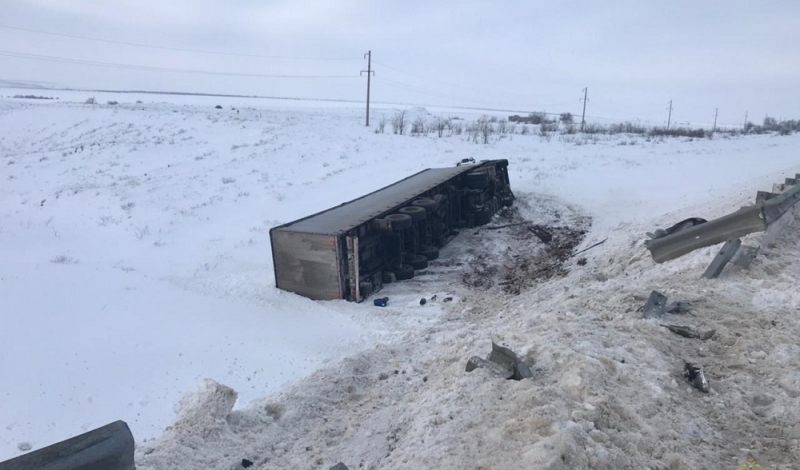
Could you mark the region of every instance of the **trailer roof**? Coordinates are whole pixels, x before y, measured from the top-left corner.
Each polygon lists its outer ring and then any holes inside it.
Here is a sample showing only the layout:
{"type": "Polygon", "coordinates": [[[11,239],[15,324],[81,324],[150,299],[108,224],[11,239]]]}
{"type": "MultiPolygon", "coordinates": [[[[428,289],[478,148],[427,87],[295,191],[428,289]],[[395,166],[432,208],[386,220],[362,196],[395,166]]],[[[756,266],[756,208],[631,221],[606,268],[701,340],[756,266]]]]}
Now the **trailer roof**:
{"type": "Polygon", "coordinates": [[[275,229],[296,232],[323,234],[341,234],[365,222],[391,211],[411,199],[460,174],[474,169],[482,165],[464,165],[455,167],[427,169],[369,194],[318,213],[281,226],[275,229]]]}

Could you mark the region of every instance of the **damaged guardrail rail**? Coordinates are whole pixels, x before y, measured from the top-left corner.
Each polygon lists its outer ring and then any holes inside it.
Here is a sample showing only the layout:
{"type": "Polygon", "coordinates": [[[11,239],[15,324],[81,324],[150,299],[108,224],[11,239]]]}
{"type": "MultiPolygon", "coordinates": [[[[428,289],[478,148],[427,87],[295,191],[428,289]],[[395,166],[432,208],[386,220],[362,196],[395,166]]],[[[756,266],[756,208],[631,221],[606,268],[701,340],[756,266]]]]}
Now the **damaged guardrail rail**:
{"type": "Polygon", "coordinates": [[[713,245],[760,231],[766,231],[768,227],[777,221],[793,207],[800,199],[800,173],[793,178],[787,178],[784,184],[775,184],[772,192],[759,192],[754,205],[743,207],[735,212],[719,218],[649,240],[645,243],[655,262],[660,263],[677,258],[697,249],[713,245]]]}

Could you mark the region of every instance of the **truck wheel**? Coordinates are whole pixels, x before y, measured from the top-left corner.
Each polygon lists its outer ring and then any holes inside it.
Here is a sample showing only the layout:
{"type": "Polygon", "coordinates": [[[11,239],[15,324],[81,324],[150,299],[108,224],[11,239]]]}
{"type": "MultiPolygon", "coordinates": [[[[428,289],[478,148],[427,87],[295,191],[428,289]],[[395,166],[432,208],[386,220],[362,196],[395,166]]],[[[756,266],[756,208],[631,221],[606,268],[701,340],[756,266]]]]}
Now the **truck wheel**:
{"type": "Polygon", "coordinates": [[[414,268],[408,264],[404,264],[390,271],[394,276],[397,281],[412,279],[414,276],[414,268]]]}
{"type": "Polygon", "coordinates": [[[413,268],[413,269],[418,270],[424,269],[428,267],[428,259],[424,256],[420,254],[416,254],[412,255],[407,255],[405,262],[413,268]]]}
{"type": "Polygon", "coordinates": [[[437,259],[439,256],[439,250],[435,246],[429,245],[421,245],[417,252],[418,254],[423,256],[429,261],[437,259]]]}
{"type": "Polygon", "coordinates": [[[398,210],[399,215],[405,215],[409,216],[412,220],[417,221],[424,220],[426,217],[426,211],[423,207],[415,206],[407,206],[398,210]]]}
{"type": "Polygon", "coordinates": [[[412,206],[417,206],[422,207],[428,212],[432,214],[439,208],[439,204],[436,200],[428,198],[421,198],[411,202],[412,206]]]}
{"type": "Polygon", "coordinates": [[[411,216],[404,214],[392,214],[383,218],[389,221],[391,225],[393,230],[402,230],[407,229],[412,227],[412,220],[411,216]]]}
{"type": "Polygon", "coordinates": [[[474,220],[475,226],[481,226],[485,225],[490,222],[492,215],[491,211],[487,208],[483,208],[483,209],[479,211],[474,214],[474,220]]]}

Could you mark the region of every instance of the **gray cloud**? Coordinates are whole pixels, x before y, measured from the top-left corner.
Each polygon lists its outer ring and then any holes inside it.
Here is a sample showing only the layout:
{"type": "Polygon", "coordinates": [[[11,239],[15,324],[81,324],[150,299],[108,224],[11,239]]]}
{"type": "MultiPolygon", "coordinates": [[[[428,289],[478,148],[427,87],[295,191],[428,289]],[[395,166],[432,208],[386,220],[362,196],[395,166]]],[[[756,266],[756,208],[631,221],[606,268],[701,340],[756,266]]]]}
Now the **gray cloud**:
{"type": "MultiPolygon", "coordinates": [[[[292,0],[252,1],[174,0],[166,2],[131,0],[66,2],[59,0],[7,1],[0,3],[0,24],[68,34],[173,47],[283,56],[358,58],[369,48],[375,53],[374,100],[553,111],[579,111],[580,89],[589,86],[590,98],[587,114],[618,119],[665,120],[667,102],[674,99],[676,120],[708,122],[718,106],[721,122],[739,123],[747,110],[757,121],[766,114],[797,118],[800,100],[795,90],[800,80],[800,29],[796,24],[800,3],[792,0],[707,2],[578,1],[562,2],[504,1],[444,1],[292,0]]],[[[358,78],[306,80],[208,76],[107,68],[0,56],[3,78],[48,81],[76,87],[175,90],[360,100],[364,94],[364,81],[358,78]]],[[[259,74],[356,75],[366,65],[361,61],[311,61],[232,57],[125,46],[50,36],[0,28],[1,49],[15,52],[149,66],[259,74]]]]}

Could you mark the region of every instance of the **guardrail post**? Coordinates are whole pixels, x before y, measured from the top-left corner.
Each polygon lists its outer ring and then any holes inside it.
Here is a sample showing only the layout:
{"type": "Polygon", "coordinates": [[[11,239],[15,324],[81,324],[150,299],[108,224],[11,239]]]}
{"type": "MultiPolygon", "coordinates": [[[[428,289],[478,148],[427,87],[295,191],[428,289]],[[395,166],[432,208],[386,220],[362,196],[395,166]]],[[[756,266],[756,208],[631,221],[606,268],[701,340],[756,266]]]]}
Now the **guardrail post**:
{"type": "Polygon", "coordinates": [[[720,250],[702,276],[702,278],[711,279],[717,278],[724,268],[731,260],[741,246],[741,239],[727,240],[720,250]]]}
{"type": "Polygon", "coordinates": [[[765,191],[758,191],[757,193],[756,200],[756,204],[763,202],[764,202],[777,196],[779,195],[776,193],[765,191]]]}
{"type": "Polygon", "coordinates": [[[737,251],[735,255],[731,260],[731,263],[735,264],[743,268],[747,269],[758,254],[759,247],[750,246],[746,245],[741,245],[737,251]]]}

